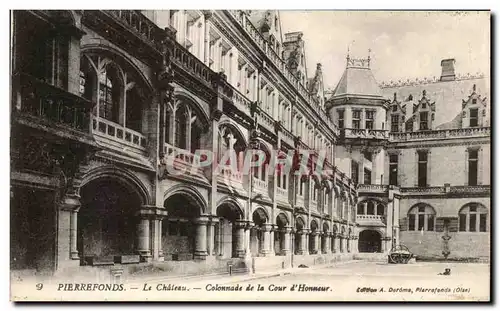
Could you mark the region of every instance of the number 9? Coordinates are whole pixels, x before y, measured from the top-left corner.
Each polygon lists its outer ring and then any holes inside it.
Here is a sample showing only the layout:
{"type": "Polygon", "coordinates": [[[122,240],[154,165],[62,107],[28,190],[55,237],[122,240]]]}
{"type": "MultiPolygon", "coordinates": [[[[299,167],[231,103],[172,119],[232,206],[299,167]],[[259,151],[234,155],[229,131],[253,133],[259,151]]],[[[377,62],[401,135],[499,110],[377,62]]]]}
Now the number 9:
{"type": "Polygon", "coordinates": [[[38,290],[42,290],[43,286],[43,283],[37,283],[36,286],[37,291],[38,290]]]}

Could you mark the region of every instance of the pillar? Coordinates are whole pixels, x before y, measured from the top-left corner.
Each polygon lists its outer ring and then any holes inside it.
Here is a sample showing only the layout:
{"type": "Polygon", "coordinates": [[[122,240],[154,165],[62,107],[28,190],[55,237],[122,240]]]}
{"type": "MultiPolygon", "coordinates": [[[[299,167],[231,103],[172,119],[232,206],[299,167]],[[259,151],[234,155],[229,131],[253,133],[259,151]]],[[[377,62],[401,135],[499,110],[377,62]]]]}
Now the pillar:
{"type": "Polygon", "coordinates": [[[320,250],[320,244],[319,246],[320,242],[319,244],[320,234],[317,232],[315,232],[314,235],[314,246],[313,250],[315,254],[319,254],[320,253],[319,248],[320,250]]]}
{"type": "MultiPolygon", "coordinates": [[[[234,226],[236,226],[236,236],[232,238],[236,238],[236,244],[235,242],[236,251],[235,251],[238,257],[241,258],[245,257],[246,251],[246,241],[251,242],[249,241],[250,237],[249,234],[250,232],[248,228],[248,239],[246,238],[246,234],[245,230],[247,226],[246,227],[246,222],[242,221],[234,222],[234,226]]],[[[248,247],[249,249],[249,244],[248,247]]]]}
{"type": "Polygon", "coordinates": [[[285,227],[284,236],[284,241],[282,245],[283,245],[281,251],[282,255],[286,255],[285,256],[290,254],[290,250],[292,249],[291,240],[292,228],[290,227],[285,227]]]}
{"type": "Polygon", "coordinates": [[[268,224],[264,224],[262,227],[263,231],[263,240],[261,244],[261,248],[259,251],[260,254],[264,256],[269,256],[270,252],[270,241],[272,225],[268,224]]]}
{"type": "Polygon", "coordinates": [[[58,207],[57,216],[57,255],[56,259],[57,269],[61,269],[65,267],[79,265],[79,256],[77,248],[77,221],[78,211],[80,207],[80,197],[75,194],[66,194],[64,197],[58,207]]]}
{"type": "Polygon", "coordinates": [[[205,23],[204,28],[205,26],[204,33],[204,62],[206,66],[209,66],[210,48],[210,26],[209,21],[212,15],[213,14],[209,11],[205,11],[204,14],[205,19],[205,23]]]}
{"type": "Polygon", "coordinates": [[[145,215],[139,215],[140,219],[137,225],[137,252],[141,257],[141,261],[148,262],[151,260],[150,239],[150,221],[145,215]]]}
{"type": "Polygon", "coordinates": [[[325,255],[326,254],[330,253],[329,248],[330,250],[330,241],[329,234],[328,232],[324,232],[322,237],[323,241],[322,245],[323,247],[322,251],[325,255]]]}
{"type": "Polygon", "coordinates": [[[162,261],[164,260],[164,255],[162,245],[162,225],[163,217],[159,217],[155,220],[156,226],[156,245],[157,253],[158,255],[157,260],[162,261]]]}
{"type": "Polygon", "coordinates": [[[273,224],[270,233],[270,256],[274,256],[275,254],[275,234],[277,234],[279,235],[280,233],[274,225],[273,224]]]}
{"type": "Polygon", "coordinates": [[[152,253],[152,259],[155,260],[161,260],[159,259],[164,257],[163,256],[161,241],[161,221],[159,217],[154,217],[151,222],[152,228],[151,227],[152,247],[151,245],[152,253]]]}
{"type": "Polygon", "coordinates": [[[212,218],[207,228],[207,252],[208,256],[215,256],[217,255],[217,251],[215,247],[216,231],[215,229],[219,221],[220,220],[216,218],[212,218]]]}
{"type": "Polygon", "coordinates": [[[202,216],[195,220],[196,227],[195,240],[195,248],[194,255],[195,259],[201,260],[205,260],[207,255],[207,229],[208,217],[204,217],[202,216]]]}
{"type": "Polygon", "coordinates": [[[304,256],[305,254],[309,254],[309,236],[307,231],[306,230],[308,229],[304,229],[303,234],[304,236],[302,237],[303,241],[302,248],[304,256]]]}
{"type": "Polygon", "coordinates": [[[78,260],[79,258],[77,247],[77,223],[78,217],[77,219],[78,214],[76,210],[72,210],[70,216],[70,258],[74,260],[78,260]]]}

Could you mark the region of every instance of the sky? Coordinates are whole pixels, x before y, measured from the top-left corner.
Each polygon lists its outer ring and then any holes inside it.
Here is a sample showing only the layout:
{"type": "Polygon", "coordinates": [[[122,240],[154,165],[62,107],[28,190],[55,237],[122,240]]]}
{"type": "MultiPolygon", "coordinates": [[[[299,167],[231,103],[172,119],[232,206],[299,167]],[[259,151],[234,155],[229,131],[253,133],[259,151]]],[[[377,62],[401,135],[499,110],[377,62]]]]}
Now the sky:
{"type": "Polygon", "coordinates": [[[440,63],[442,59],[452,58],[456,59],[455,72],[462,74],[480,72],[489,75],[490,69],[490,12],[427,12],[423,11],[405,12],[331,11],[280,11],[282,34],[295,31],[303,31],[306,48],[306,58],[309,77],[313,76],[317,62],[322,64],[325,87],[333,89],[339,80],[345,68],[348,46],[351,58],[366,58],[370,48],[371,68],[378,82],[403,79],[409,79],[440,76],[441,72],[440,63]]]}

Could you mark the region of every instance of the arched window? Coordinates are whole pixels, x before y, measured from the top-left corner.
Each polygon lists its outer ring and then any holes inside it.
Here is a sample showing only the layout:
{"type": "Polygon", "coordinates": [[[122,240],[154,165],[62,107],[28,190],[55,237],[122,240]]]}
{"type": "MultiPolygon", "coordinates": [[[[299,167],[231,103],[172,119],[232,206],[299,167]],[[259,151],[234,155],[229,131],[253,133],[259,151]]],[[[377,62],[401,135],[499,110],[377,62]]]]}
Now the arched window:
{"type": "Polygon", "coordinates": [[[367,204],[367,215],[375,215],[375,205],[373,201],[369,201],[367,204]]]}
{"type": "Polygon", "coordinates": [[[431,206],[424,204],[419,204],[410,209],[408,216],[408,231],[435,231],[435,216],[436,215],[435,211],[431,206]]]}
{"type": "Polygon", "coordinates": [[[385,208],[383,204],[378,204],[377,207],[377,215],[384,215],[384,212],[385,208]]]}
{"type": "Polygon", "coordinates": [[[364,203],[358,203],[357,208],[357,214],[360,215],[364,215],[365,211],[364,213],[364,203]]]}
{"type": "Polygon", "coordinates": [[[94,102],[98,101],[95,97],[96,79],[96,72],[95,70],[86,56],[82,56],[80,64],[80,87],[79,92],[80,96],[94,102]]]}
{"type": "Polygon", "coordinates": [[[121,96],[121,85],[120,81],[118,77],[118,72],[115,66],[109,64],[102,70],[100,72],[98,76],[99,86],[99,117],[112,121],[119,124],[119,112],[121,96]]]}
{"type": "Polygon", "coordinates": [[[487,232],[487,219],[488,213],[487,209],[483,206],[479,204],[475,203],[470,203],[462,208],[459,212],[459,232],[487,232]]]}
{"type": "Polygon", "coordinates": [[[186,141],[187,139],[187,129],[189,114],[187,107],[183,104],[180,104],[175,116],[175,146],[182,149],[186,149],[187,145],[186,141]]]}

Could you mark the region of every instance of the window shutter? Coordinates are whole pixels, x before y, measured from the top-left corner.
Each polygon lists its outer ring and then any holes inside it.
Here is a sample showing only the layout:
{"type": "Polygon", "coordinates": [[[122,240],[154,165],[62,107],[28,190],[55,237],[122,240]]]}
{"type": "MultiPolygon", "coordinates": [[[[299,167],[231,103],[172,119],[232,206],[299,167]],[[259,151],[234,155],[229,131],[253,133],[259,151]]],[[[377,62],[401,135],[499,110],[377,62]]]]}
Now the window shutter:
{"type": "Polygon", "coordinates": [[[400,219],[400,231],[407,231],[408,229],[408,221],[407,217],[403,217],[405,218],[400,219]]]}
{"type": "Polygon", "coordinates": [[[449,232],[457,232],[458,230],[458,225],[459,223],[458,218],[450,218],[449,221],[449,232]]]}
{"type": "Polygon", "coordinates": [[[436,221],[436,226],[435,224],[436,232],[443,232],[444,230],[444,225],[445,219],[443,218],[437,218],[436,221]]]}

